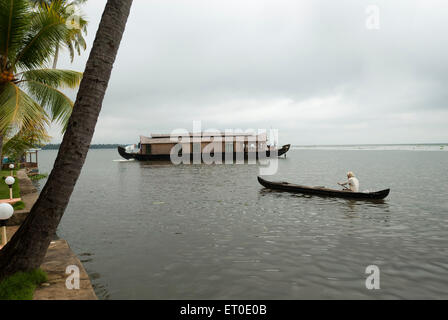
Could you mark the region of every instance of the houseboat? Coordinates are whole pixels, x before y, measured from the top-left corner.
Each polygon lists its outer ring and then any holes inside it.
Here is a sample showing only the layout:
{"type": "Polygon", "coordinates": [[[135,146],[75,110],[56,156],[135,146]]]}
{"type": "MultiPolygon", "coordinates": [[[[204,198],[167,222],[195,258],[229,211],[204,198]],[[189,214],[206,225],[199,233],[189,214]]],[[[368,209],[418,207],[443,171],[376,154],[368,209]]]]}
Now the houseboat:
{"type": "Polygon", "coordinates": [[[216,159],[220,159],[227,162],[230,159],[235,160],[246,159],[266,159],[272,157],[277,157],[286,154],[290,148],[290,144],[285,145],[280,148],[268,144],[266,133],[257,134],[245,133],[212,133],[202,132],[200,133],[170,134],[151,134],[150,137],[144,136],[140,136],[140,141],[137,145],[125,146],[127,147],[119,146],[118,151],[121,156],[126,159],[135,159],[141,161],[158,161],[156,160],[168,161],[172,160],[172,156],[177,157],[183,157],[192,160],[204,157],[204,153],[216,159]]]}

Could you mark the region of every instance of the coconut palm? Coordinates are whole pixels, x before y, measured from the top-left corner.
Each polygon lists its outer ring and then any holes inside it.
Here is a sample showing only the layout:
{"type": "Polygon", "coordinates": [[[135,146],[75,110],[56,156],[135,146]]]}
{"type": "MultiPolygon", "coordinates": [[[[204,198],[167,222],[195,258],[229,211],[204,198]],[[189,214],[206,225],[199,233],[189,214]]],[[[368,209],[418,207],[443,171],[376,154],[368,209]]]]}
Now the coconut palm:
{"type": "Polygon", "coordinates": [[[33,130],[38,126],[42,126],[53,121],[59,123],[65,128],[74,103],[60,90],[66,88],[76,88],[79,84],[83,73],[69,70],[61,70],[46,68],[55,52],[55,48],[61,40],[66,38],[69,31],[63,19],[52,11],[42,11],[34,12],[29,0],[0,0],[0,151],[2,147],[4,135],[12,130],[17,132],[23,129],[33,130]]]}
{"type": "Polygon", "coordinates": [[[87,64],[70,120],[51,173],[38,199],[24,222],[8,244],[0,252],[0,280],[7,276],[19,271],[27,271],[40,267],[47,250],[67,205],[86,158],[108,84],[113,66],[133,0],[108,0],[96,36],[87,64]]]}
{"type": "Polygon", "coordinates": [[[45,128],[37,127],[34,131],[26,130],[22,130],[18,132],[12,136],[7,136],[5,142],[3,146],[3,153],[8,156],[8,158],[15,160],[19,160],[23,156],[27,150],[34,148],[40,147],[44,144],[49,142],[51,138],[46,132],[45,128]]]}
{"type": "Polygon", "coordinates": [[[76,52],[79,56],[82,50],[86,50],[86,43],[84,36],[87,32],[88,23],[85,17],[79,12],[74,13],[74,9],[88,1],[86,0],[74,0],[70,1],[66,0],[30,0],[33,5],[40,10],[48,11],[52,11],[63,19],[69,27],[69,31],[65,39],[62,40],[56,47],[53,64],[53,68],[56,68],[57,64],[61,45],[65,46],[68,50],[71,58],[71,62],[73,62],[76,52]]]}

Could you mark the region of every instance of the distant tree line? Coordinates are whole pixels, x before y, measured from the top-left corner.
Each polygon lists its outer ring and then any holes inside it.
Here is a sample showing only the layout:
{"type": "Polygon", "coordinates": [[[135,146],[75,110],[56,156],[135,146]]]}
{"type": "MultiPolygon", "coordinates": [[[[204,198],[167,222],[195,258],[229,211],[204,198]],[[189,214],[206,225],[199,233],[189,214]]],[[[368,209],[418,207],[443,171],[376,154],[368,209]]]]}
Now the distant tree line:
{"type": "MultiPolygon", "coordinates": [[[[92,144],[91,146],[90,144],[90,149],[114,149],[121,145],[119,144],[92,144]]],[[[43,147],[42,146],[42,150],[58,150],[60,146],[60,144],[48,144],[43,147]]]]}

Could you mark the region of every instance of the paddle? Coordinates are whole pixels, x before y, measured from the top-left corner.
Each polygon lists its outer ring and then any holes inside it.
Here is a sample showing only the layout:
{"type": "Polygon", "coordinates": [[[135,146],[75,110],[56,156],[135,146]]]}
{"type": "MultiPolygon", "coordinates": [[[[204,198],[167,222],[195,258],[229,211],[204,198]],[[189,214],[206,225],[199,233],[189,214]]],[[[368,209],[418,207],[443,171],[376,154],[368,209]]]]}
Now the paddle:
{"type": "Polygon", "coordinates": [[[337,184],[341,186],[345,189],[342,190],[350,190],[352,189],[348,188],[344,185],[340,183],[337,184]]]}

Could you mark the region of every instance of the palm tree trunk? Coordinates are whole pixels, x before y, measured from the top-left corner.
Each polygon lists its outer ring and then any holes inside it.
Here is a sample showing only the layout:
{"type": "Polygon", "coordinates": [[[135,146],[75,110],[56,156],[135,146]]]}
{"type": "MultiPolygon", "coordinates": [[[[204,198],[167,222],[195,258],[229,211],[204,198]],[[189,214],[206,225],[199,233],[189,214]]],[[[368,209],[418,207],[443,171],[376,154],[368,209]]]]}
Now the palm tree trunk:
{"type": "Polygon", "coordinates": [[[19,271],[27,271],[38,268],[42,263],[49,245],[54,235],[68,203],[86,158],[113,67],[133,0],[108,0],[101,21],[87,64],[70,120],[60,148],[52,171],[45,186],[27,218],[8,244],[0,252],[0,280],[19,271]]]}
{"type": "Polygon", "coordinates": [[[59,44],[56,48],[56,49],[53,62],[53,69],[56,69],[58,60],[59,52],[59,44]]]}

